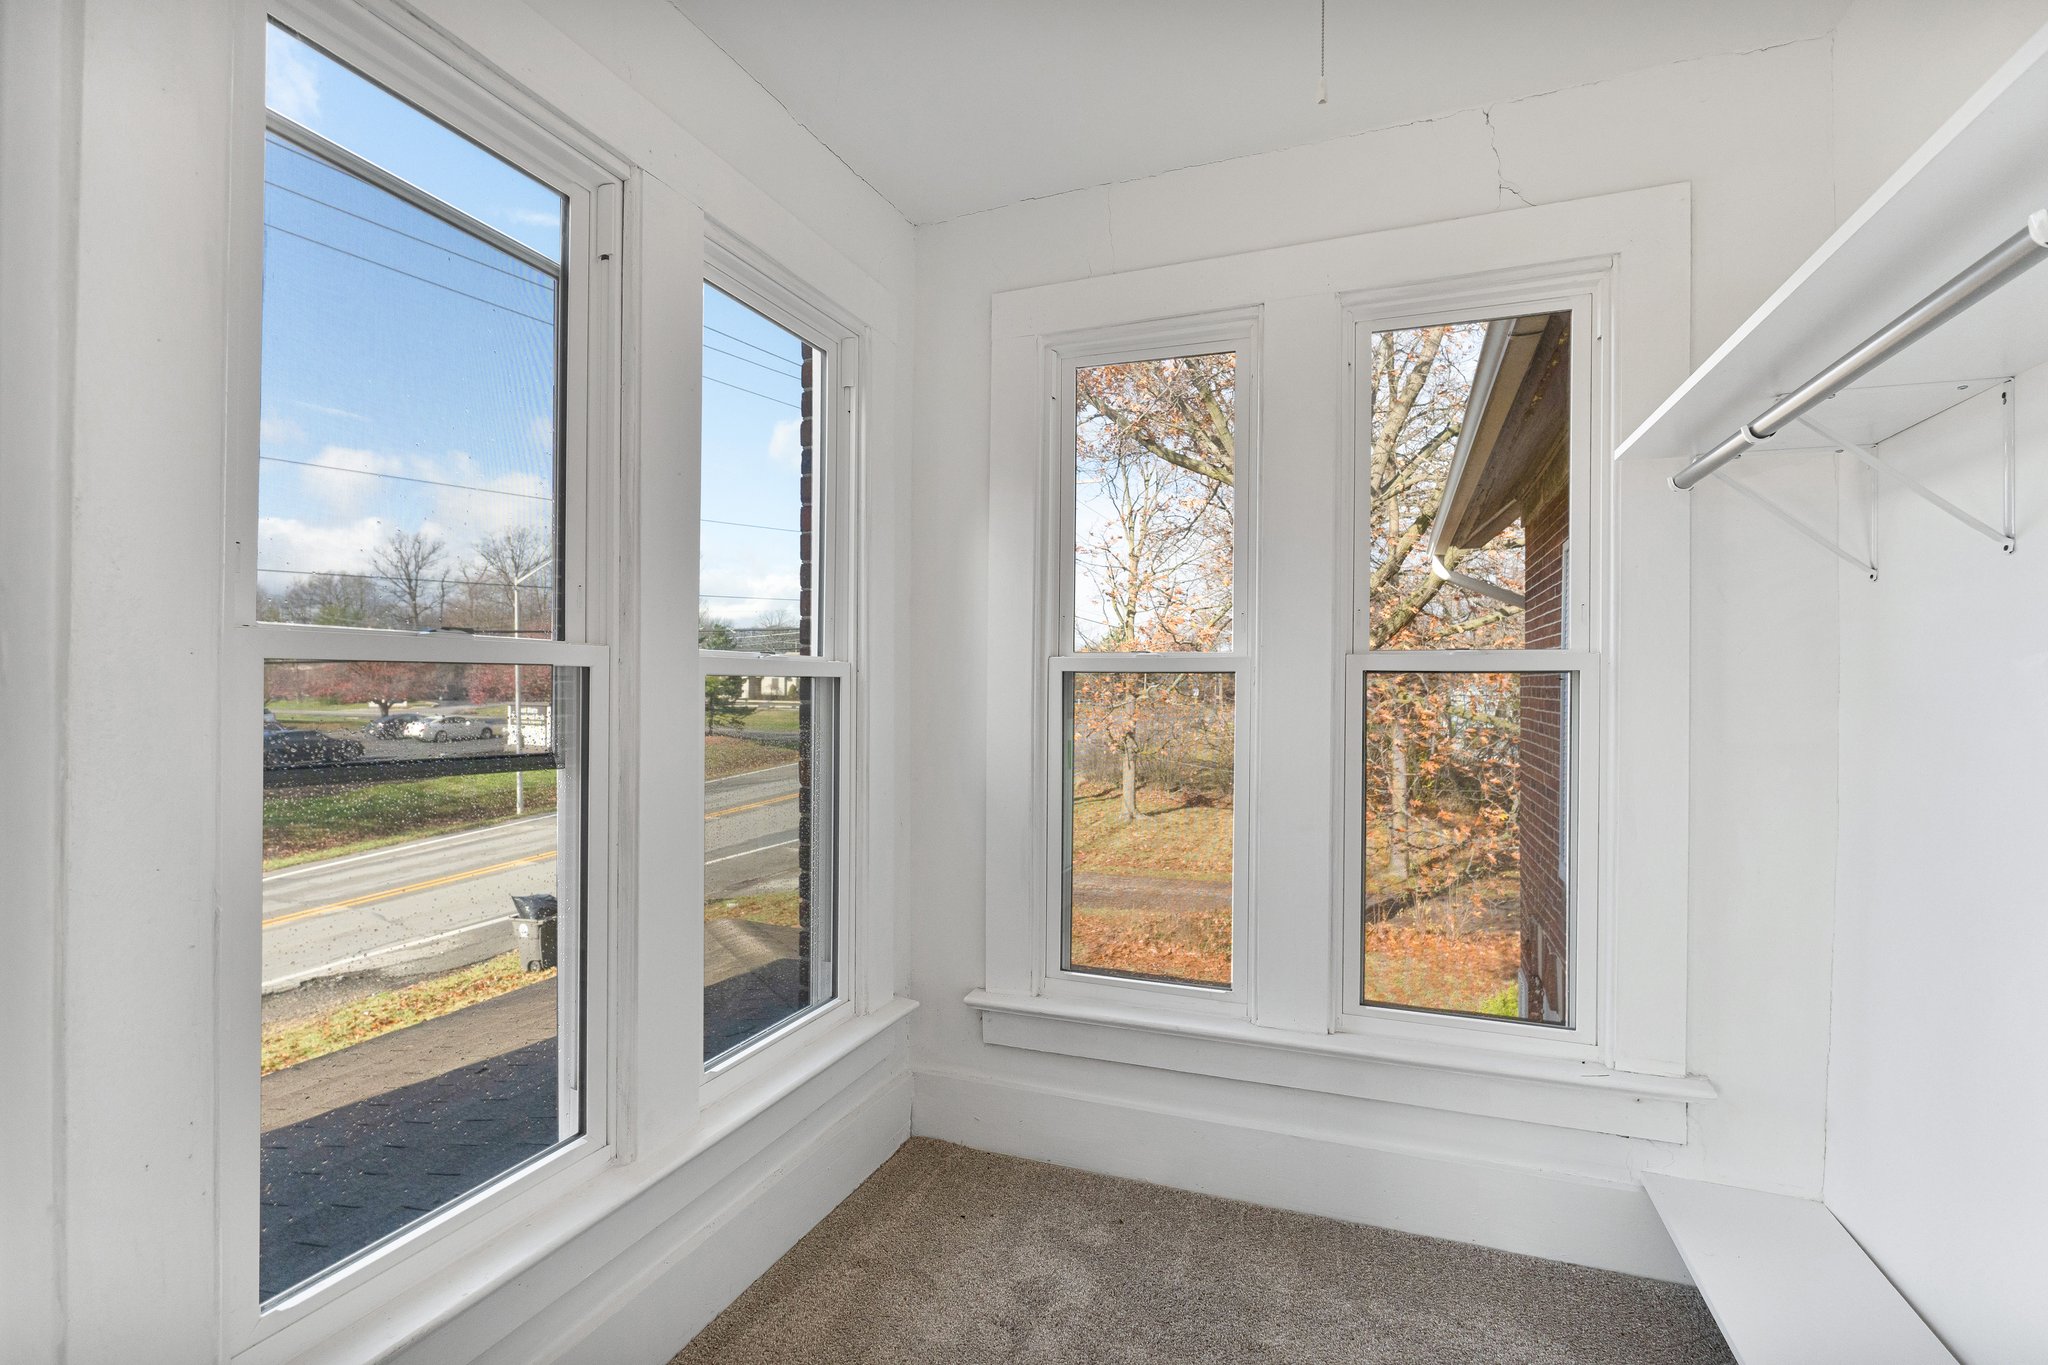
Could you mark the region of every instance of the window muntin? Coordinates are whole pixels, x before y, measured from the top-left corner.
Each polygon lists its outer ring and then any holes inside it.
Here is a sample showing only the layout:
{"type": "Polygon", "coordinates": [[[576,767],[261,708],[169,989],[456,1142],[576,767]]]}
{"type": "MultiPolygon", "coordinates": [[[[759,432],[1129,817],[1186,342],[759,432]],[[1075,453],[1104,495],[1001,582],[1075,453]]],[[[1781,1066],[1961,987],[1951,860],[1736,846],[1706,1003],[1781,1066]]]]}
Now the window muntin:
{"type": "Polygon", "coordinates": [[[1367,594],[1370,649],[1563,648],[1569,644],[1563,549],[1571,528],[1570,314],[1553,312],[1467,323],[1436,324],[1378,331],[1371,336],[1371,438],[1364,470],[1370,493],[1367,594]]]}
{"type": "Polygon", "coordinates": [[[1553,1023],[1567,1022],[1569,991],[1570,673],[1368,672],[1364,689],[1364,770],[1362,1003],[1553,1023]]]}
{"type": "Polygon", "coordinates": [[[712,1062],[835,997],[837,679],[792,676],[708,674],[705,681],[706,727],[704,938],[704,1057],[712,1062]]]}
{"type": "Polygon", "coordinates": [[[524,213],[552,212],[558,257],[563,198],[272,25],[272,96],[349,108],[390,147],[431,147],[423,162],[447,168],[446,187],[480,196],[445,213],[392,190],[277,124],[266,139],[262,394],[256,546],[260,620],[560,638],[561,284],[558,265],[517,254],[463,223],[505,200],[504,186],[517,181],[524,213]],[[281,84],[275,62],[282,56],[299,74],[281,84]]]}
{"type": "Polygon", "coordinates": [[[1353,1000],[1361,1006],[1578,1028],[1574,946],[1585,942],[1575,777],[1589,736],[1580,730],[1592,656],[1572,648],[1574,588],[1570,544],[1582,443],[1573,429],[1572,311],[1554,310],[1364,330],[1360,350],[1371,355],[1358,468],[1366,496],[1361,552],[1365,614],[1353,730],[1360,758],[1355,770],[1353,1000]]]}
{"type": "Polygon", "coordinates": [[[1220,352],[1077,367],[1074,374],[1073,647],[1076,652],[1213,652],[1231,649],[1235,586],[1236,352],[1220,352]]]}
{"type": "Polygon", "coordinates": [[[823,601],[821,576],[816,397],[825,356],[819,347],[708,282],[704,288],[704,367],[700,597],[700,642],[704,648],[762,654],[817,654],[818,608],[823,601]]]}
{"type": "Polygon", "coordinates": [[[1236,824],[1236,677],[1230,672],[1088,672],[1067,675],[1063,961],[1069,971],[1227,989],[1232,981],[1236,824]]]}
{"type": "Polygon", "coordinates": [[[537,666],[273,659],[264,665],[260,1298],[270,1301],[582,1131],[570,988],[580,935],[585,671],[537,666]]]}

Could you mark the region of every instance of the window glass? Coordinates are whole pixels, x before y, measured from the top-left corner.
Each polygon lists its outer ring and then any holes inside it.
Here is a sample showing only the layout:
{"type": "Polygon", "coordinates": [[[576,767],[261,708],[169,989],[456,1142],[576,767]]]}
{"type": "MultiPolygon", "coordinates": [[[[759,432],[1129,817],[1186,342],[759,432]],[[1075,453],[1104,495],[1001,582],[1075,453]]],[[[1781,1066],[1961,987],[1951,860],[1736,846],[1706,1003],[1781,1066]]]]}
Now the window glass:
{"type": "MultiPolygon", "coordinates": [[[[558,280],[555,274],[272,131],[266,142],[262,390],[257,561],[261,619],[416,631],[442,628],[556,639],[561,630],[558,578],[558,280]]],[[[351,75],[350,108],[382,102],[381,124],[394,139],[451,139],[461,154],[517,174],[402,102],[351,75]]],[[[325,98],[331,61],[295,99],[325,98]]],[[[527,180],[558,212],[561,196],[527,180]]],[[[283,78],[273,66],[273,100],[283,78]]]]}
{"type": "Polygon", "coordinates": [[[700,641],[704,648],[767,654],[815,654],[820,526],[815,522],[817,437],[813,406],[823,353],[795,334],[708,283],[704,288],[704,372],[702,458],[700,641]]]}
{"type": "Polygon", "coordinates": [[[836,683],[834,679],[712,674],[705,679],[706,722],[705,755],[704,1054],[711,1061],[833,997],[836,683]]]}
{"type": "Polygon", "coordinates": [[[1568,1023],[1571,676],[1566,673],[1376,672],[1365,675],[1363,1002],[1554,1023],[1568,1023]]]}
{"type": "Polygon", "coordinates": [[[582,1117],[572,1095],[576,1058],[563,1053],[561,1022],[573,1000],[559,971],[580,930],[580,770],[585,676],[578,670],[533,666],[274,660],[266,664],[262,800],[261,1297],[268,1300],[578,1133],[582,1117]]]}
{"type": "Polygon", "coordinates": [[[564,224],[563,200],[554,191],[273,22],[267,28],[266,103],[269,110],[345,149],[558,264],[562,259],[564,224]]]}
{"type": "Polygon", "coordinates": [[[1225,987],[1232,981],[1234,819],[1235,676],[1226,672],[1084,672],[1068,676],[1066,966],[1075,971],[1225,987]]]}
{"type": "Polygon", "coordinates": [[[1564,547],[1569,534],[1570,406],[1569,313],[1559,313],[1379,332],[1372,339],[1372,436],[1369,454],[1369,644],[1371,648],[1558,648],[1566,645],[1568,591],[1564,547]]]}
{"type": "Polygon", "coordinates": [[[1232,647],[1235,563],[1236,353],[1227,352],[1079,368],[1075,371],[1074,648],[1079,651],[1226,651],[1232,647]]]}

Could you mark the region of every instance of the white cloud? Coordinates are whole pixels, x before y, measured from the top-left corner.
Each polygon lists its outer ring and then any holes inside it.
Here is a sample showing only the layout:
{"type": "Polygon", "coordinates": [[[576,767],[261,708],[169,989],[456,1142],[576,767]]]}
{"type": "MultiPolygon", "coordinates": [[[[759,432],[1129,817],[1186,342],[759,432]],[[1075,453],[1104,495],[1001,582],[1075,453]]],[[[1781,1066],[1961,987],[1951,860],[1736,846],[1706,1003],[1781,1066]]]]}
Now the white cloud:
{"type": "Polygon", "coordinates": [[[770,439],[767,454],[771,461],[795,470],[800,466],[801,452],[800,436],[801,418],[791,418],[775,422],[770,439]]]}
{"type": "Polygon", "coordinates": [[[305,439],[306,433],[300,425],[288,418],[265,416],[260,420],[259,433],[263,443],[296,443],[305,439]]]}
{"type": "Polygon", "coordinates": [[[529,425],[529,434],[534,443],[536,450],[552,454],[554,447],[554,420],[551,414],[542,414],[534,417],[529,425]]]}
{"type": "Polygon", "coordinates": [[[366,422],[370,420],[367,416],[350,410],[318,404],[302,400],[292,400],[299,406],[316,412],[357,421],[366,422]]]}
{"type": "Polygon", "coordinates": [[[297,42],[275,29],[270,29],[267,36],[265,97],[267,105],[280,114],[301,124],[310,124],[319,116],[319,72],[309,63],[297,42]]]}
{"type": "Polygon", "coordinates": [[[351,516],[368,501],[377,496],[380,481],[370,476],[380,474],[400,474],[406,472],[404,462],[396,457],[372,451],[327,445],[299,472],[304,486],[311,495],[320,499],[336,517],[351,516]]]}
{"type": "Polygon", "coordinates": [[[510,221],[532,226],[549,227],[558,227],[561,220],[559,212],[549,212],[538,210],[515,208],[503,211],[502,216],[510,221]]]}
{"type": "Polygon", "coordinates": [[[365,573],[373,571],[372,555],[385,536],[385,522],[374,517],[337,525],[319,525],[293,518],[267,517],[259,518],[257,559],[259,570],[282,570],[296,573],[365,573]]]}

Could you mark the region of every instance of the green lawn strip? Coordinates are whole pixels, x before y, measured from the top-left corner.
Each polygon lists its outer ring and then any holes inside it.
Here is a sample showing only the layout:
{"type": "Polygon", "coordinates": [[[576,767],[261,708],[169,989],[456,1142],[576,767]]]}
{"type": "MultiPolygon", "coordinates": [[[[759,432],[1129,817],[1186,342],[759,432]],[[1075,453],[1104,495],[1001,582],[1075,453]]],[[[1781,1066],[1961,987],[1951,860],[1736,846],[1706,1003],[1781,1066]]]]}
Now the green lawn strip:
{"type": "MultiPolygon", "coordinates": [[[[376,784],[338,792],[280,790],[267,794],[264,805],[264,869],[268,870],[365,851],[437,835],[487,827],[515,816],[515,773],[491,773],[376,784]]],[[[541,814],[555,809],[556,773],[544,770],[524,774],[526,814],[541,814]]]]}
{"type": "Polygon", "coordinates": [[[554,969],[529,974],[521,969],[518,953],[505,953],[474,966],[346,1003],[315,1017],[266,1029],[261,1044],[261,1073],[268,1074],[461,1009],[534,983],[554,979],[554,969]]]}

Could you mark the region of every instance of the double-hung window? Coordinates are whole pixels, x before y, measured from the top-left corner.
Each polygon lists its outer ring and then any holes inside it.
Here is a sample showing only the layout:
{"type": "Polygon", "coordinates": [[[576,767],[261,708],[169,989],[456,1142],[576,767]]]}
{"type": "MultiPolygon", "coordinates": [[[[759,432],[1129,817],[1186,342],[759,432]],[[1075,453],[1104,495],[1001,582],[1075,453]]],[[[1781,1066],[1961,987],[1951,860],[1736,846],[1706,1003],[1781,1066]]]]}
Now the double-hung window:
{"type": "Polygon", "coordinates": [[[847,814],[854,701],[851,664],[850,433],[855,337],[763,272],[714,244],[712,277],[703,285],[703,377],[698,629],[704,704],[704,1059],[714,1075],[724,1073],[800,1021],[829,1009],[845,995],[840,933],[851,833],[847,814]]]}
{"type": "Polygon", "coordinates": [[[1256,432],[1256,327],[1250,316],[1234,316],[1159,332],[1123,332],[1075,340],[1058,348],[1051,459],[1058,486],[1059,538],[1049,565],[1058,619],[1051,625],[1048,686],[1050,877],[1059,912],[1047,918],[1044,971],[1072,987],[1109,979],[1203,1003],[1242,1001],[1245,972],[1240,707],[1249,696],[1253,617],[1250,593],[1256,432]]]}
{"type": "Polygon", "coordinates": [[[1598,665],[1582,581],[1588,556],[1575,563],[1569,547],[1589,522],[1583,368],[1574,366],[1574,337],[1589,311],[1561,299],[1549,305],[1407,318],[1355,318],[1355,650],[1346,665],[1350,811],[1346,1013],[1357,1019],[1412,1011],[1483,1025],[1498,1020],[1578,1032],[1593,1001],[1578,980],[1591,958],[1593,841],[1581,774],[1596,773],[1598,665]]]}
{"type": "Polygon", "coordinates": [[[1684,1075],[1686,526],[1653,470],[1608,459],[1617,424],[1637,419],[1686,369],[1684,191],[1665,188],[1037,286],[992,301],[988,607],[985,986],[967,997],[984,1014],[984,1042],[1319,1091],[1668,1138],[1685,1131],[1685,1104],[1712,1092],[1684,1075]]]}
{"type": "Polygon", "coordinates": [[[229,1291],[278,1328],[409,1242],[604,1136],[609,809],[608,493],[616,397],[607,398],[618,184],[509,114],[482,112],[462,130],[364,74],[381,50],[309,17],[268,24],[263,149],[260,428],[251,459],[232,476],[234,585],[229,606],[229,882],[224,929],[235,1035],[250,1047],[229,1069],[225,1240],[229,1291]]]}

